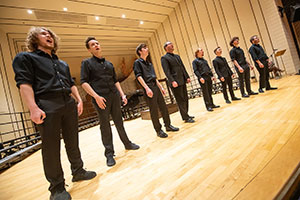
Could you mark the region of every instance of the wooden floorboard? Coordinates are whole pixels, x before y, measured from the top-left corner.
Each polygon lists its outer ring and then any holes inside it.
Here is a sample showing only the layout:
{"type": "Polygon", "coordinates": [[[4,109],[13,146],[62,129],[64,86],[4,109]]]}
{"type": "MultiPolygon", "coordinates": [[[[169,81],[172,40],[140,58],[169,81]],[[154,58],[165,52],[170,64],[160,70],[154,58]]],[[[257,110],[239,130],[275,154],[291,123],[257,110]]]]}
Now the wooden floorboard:
{"type": "MultiPolygon", "coordinates": [[[[62,161],[66,179],[67,189],[75,200],[90,199],[88,200],[111,199],[123,200],[140,199],[167,199],[270,199],[274,198],[285,183],[299,162],[300,158],[300,76],[290,76],[277,80],[271,80],[271,84],[280,88],[226,105],[221,93],[213,96],[215,103],[222,107],[210,113],[205,110],[202,98],[197,98],[190,100],[190,114],[195,116],[196,123],[190,124],[183,123],[178,112],[171,115],[172,124],[179,127],[180,131],[174,133],[170,132],[168,139],[162,139],[157,137],[150,121],[138,119],[124,122],[125,128],[131,140],[142,147],[139,151],[125,151],[114,126],[113,128],[115,151],[117,164],[113,168],[106,167],[104,154],[98,126],[80,132],[80,147],[86,169],[94,170],[98,173],[97,177],[91,181],[72,183],[68,161],[62,142],[62,161]]],[[[0,175],[0,199],[11,200],[20,199],[24,200],[49,199],[48,184],[43,173],[40,150],[21,162],[15,165],[0,175]]],[[[252,88],[257,91],[257,83],[253,83],[252,88]]],[[[239,91],[235,91],[236,96],[240,96],[239,91]]]]}

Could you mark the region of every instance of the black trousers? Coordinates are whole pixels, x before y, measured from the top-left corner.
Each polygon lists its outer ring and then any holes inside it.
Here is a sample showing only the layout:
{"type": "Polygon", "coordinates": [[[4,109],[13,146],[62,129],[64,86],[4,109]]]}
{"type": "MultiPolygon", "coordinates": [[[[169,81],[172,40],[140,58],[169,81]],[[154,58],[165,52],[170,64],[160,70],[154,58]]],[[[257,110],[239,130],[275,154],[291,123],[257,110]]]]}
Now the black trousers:
{"type": "Polygon", "coordinates": [[[108,94],[104,96],[103,96],[106,100],[105,105],[106,103],[106,107],[105,109],[101,109],[97,104],[95,100],[92,101],[97,112],[100,124],[100,129],[102,140],[102,142],[105,148],[105,153],[104,153],[106,157],[114,155],[114,151],[113,142],[112,132],[110,122],[110,115],[111,115],[114,122],[120,138],[124,145],[126,146],[130,144],[131,142],[128,137],[124,128],[121,110],[121,105],[120,96],[118,92],[112,92],[108,94]]]}
{"type": "Polygon", "coordinates": [[[150,110],[150,114],[153,125],[156,132],[160,131],[162,127],[159,121],[159,118],[158,107],[162,115],[164,123],[166,127],[170,125],[170,119],[167,107],[162,94],[158,86],[156,84],[153,86],[148,85],[151,90],[152,90],[153,94],[152,98],[148,97],[145,91],[145,95],[146,101],[148,105],[150,110]]]}
{"type": "Polygon", "coordinates": [[[60,155],[60,145],[61,133],[64,141],[67,155],[68,159],[71,164],[71,170],[73,175],[83,170],[83,162],[81,158],[81,154],[79,149],[78,132],[78,117],[77,106],[74,99],[67,95],[60,94],[52,96],[54,95],[49,96],[45,95],[42,97],[36,98],[37,105],[46,113],[46,117],[43,123],[36,126],[40,132],[42,140],[42,154],[44,170],[46,178],[50,183],[49,189],[52,193],[59,190],[63,189],[65,184],[64,180],[64,176],[61,164],[60,155]]]}
{"type": "Polygon", "coordinates": [[[248,67],[243,68],[245,72],[241,73],[240,72],[237,68],[235,68],[238,75],[239,80],[239,84],[241,95],[245,94],[244,84],[245,86],[246,84],[246,90],[248,94],[251,93],[251,89],[250,76],[250,67],[246,66],[248,67]],[[245,81],[245,85],[244,83],[245,81]]]}
{"type": "Polygon", "coordinates": [[[259,73],[259,87],[260,89],[265,88],[270,88],[269,77],[268,63],[266,60],[262,61],[261,61],[264,66],[264,68],[260,68],[256,62],[255,66],[259,73]]]}
{"type": "Polygon", "coordinates": [[[198,79],[202,89],[202,93],[203,95],[204,101],[206,108],[212,107],[214,103],[213,104],[212,91],[212,81],[210,77],[208,78],[206,78],[204,83],[205,84],[201,83],[200,79],[198,79]]]}
{"type": "Polygon", "coordinates": [[[188,110],[189,105],[188,102],[188,97],[186,84],[179,86],[175,88],[173,87],[171,87],[173,93],[175,97],[182,119],[185,120],[189,119],[188,110]]]}
{"type": "Polygon", "coordinates": [[[231,76],[227,77],[224,77],[225,81],[224,79],[224,82],[221,81],[222,86],[222,90],[223,94],[225,100],[229,100],[228,97],[227,90],[227,86],[228,84],[229,91],[231,98],[234,98],[235,97],[233,89],[233,85],[231,76]]]}

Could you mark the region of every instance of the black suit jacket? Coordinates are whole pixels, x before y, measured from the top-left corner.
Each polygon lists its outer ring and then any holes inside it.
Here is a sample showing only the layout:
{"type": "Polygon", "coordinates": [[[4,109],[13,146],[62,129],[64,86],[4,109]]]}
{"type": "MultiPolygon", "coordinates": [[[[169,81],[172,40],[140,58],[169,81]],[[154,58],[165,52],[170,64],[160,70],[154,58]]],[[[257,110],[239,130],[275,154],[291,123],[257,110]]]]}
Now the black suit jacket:
{"type": "Polygon", "coordinates": [[[213,61],[213,65],[217,74],[219,79],[222,77],[228,77],[232,75],[233,73],[228,64],[225,58],[223,57],[219,57],[217,56],[213,61]]]}
{"type": "Polygon", "coordinates": [[[171,87],[172,87],[172,84],[170,84],[174,81],[176,81],[179,86],[186,84],[186,82],[189,77],[189,76],[181,59],[179,55],[175,54],[168,53],[161,57],[161,63],[165,74],[168,80],[171,87]]]}

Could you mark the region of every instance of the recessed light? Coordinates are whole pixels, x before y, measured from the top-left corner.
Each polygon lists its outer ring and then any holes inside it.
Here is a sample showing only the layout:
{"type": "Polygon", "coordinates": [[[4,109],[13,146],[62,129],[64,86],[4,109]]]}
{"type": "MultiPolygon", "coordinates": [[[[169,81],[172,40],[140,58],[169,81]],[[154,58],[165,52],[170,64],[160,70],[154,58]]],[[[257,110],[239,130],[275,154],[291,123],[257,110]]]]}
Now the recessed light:
{"type": "Polygon", "coordinates": [[[126,15],[124,14],[122,14],[122,18],[126,18],[126,15]]]}
{"type": "Polygon", "coordinates": [[[28,14],[33,14],[33,11],[31,10],[27,10],[28,14]]]}
{"type": "Polygon", "coordinates": [[[67,8],[63,8],[64,11],[68,11],[68,9],[67,8]]]}
{"type": "Polygon", "coordinates": [[[99,16],[95,16],[95,19],[98,20],[100,19],[99,16]]]}
{"type": "Polygon", "coordinates": [[[145,23],[142,21],[140,21],[141,26],[143,24],[145,23]]]}

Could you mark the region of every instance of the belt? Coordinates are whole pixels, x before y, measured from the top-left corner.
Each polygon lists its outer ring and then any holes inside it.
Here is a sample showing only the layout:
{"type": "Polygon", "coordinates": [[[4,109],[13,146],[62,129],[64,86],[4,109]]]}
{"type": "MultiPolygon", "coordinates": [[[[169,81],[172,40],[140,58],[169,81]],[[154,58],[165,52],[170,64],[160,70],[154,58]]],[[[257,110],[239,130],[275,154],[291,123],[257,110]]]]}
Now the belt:
{"type": "Polygon", "coordinates": [[[59,91],[55,92],[50,92],[42,94],[41,94],[34,96],[38,99],[48,99],[55,98],[66,97],[70,97],[71,93],[66,91],[59,91]]]}

